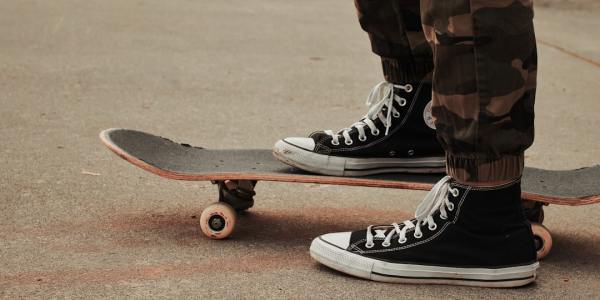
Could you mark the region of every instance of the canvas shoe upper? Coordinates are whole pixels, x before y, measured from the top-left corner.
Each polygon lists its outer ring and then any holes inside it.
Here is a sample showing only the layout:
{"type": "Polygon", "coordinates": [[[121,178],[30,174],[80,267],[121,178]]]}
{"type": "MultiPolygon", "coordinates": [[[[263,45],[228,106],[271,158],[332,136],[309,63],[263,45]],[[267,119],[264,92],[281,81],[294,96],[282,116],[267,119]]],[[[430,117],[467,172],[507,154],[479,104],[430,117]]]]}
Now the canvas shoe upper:
{"type": "Polygon", "coordinates": [[[366,102],[369,107],[367,114],[357,122],[344,129],[335,132],[331,130],[313,132],[309,137],[292,137],[283,139],[277,142],[274,148],[274,155],[280,160],[293,166],[313,172],[331,175],[350,176],[392,172],[443,172],[445,164],[443,151],[436,137],[435,127],[431,113],[431,82],[425,79],[418,82],[401,85],[384,82],[377,85],[371,92],[366,102]]]}
{"type": "Polygon", "coordinates": [[[364,230],[326,234],[315,239],[311,246],[311,256],[321,263],[343,272],[360,277],[380,281],[418,283],[435,283],[503,287],[524,285],[535,280],[537,266],[535,245],[531,228],[522,211],[520,196],[520,182],[493,188],[477,188],[459,185],[446,176],[432,190],[418,207],[414,219],[390,225],[370,226],[364,230]]]}

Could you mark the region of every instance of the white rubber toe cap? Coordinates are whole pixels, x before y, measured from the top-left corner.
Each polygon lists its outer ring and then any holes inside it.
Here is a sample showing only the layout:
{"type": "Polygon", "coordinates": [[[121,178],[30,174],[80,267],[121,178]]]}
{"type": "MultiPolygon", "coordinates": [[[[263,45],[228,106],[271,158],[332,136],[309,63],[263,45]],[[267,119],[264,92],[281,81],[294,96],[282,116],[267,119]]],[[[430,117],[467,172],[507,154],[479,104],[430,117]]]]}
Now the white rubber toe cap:
{"type": "Polygon", "coordinates": [[[287,143],[295,146],[309,151],[313,151],[315,148],[315,143],[313,139],[312,138],[298,137],[292,137],[288,138],[282,139],[287,143]]]}
{"type": "Polygon", "coordinates": [[[326,242],[342,249],[347,249],[350,243],[351,232],[340,232],[336,233],[331,233],[320,236],[320,240],[321,239],[326,242]]]}

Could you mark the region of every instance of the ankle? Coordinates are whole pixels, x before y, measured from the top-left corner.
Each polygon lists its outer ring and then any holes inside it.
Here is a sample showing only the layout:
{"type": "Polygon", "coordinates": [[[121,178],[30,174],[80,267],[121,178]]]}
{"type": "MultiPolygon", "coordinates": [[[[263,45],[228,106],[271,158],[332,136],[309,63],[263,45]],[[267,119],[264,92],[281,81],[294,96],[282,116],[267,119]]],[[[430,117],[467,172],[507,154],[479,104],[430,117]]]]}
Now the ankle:
{"type": "Polygon", "coordinates": [[[433,62],[418,62],[406,60],[400,60],[393,58],[381,57],[383,73],[386,81],[396,84],[403,84],[413,82],[418,82],[432,72],[433,68],[433,62]]]}

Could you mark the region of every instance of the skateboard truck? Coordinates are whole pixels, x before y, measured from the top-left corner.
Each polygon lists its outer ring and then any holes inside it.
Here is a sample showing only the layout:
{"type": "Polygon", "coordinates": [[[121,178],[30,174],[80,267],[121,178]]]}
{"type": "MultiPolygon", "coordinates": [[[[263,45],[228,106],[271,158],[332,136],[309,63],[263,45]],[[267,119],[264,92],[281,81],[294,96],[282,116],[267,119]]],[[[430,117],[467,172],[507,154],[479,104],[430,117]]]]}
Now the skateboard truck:
{"type": "Polygon", "coordinates": [[[254,188],[257,182],[252,180],[227,180],[223,181],[210,181],[218,186],[219,194],[218,202],[224,202],[232,206],[237,211],[241,211],[246,210],[252,207],[254,203],[253,197],[256,195],[254,188]]]}
{"type": "Polygon", "coordinates": [[[551,249],[553,245],[552,237],[550,232],[542,223],[545,217],[543,207],[549,205],[548,203],[529,200],[523,199],[522,203],[525,216],[531,223],[531,228],[533,233],[534,239],[538,260],[540,260],[547,256],[551,249]]]}
{"type": "Polygon", "coordinates": [[[544,212],[543,207],[549,205],[546,203],[535,201],[527,200],[523,200],[523,207],[524,213],[527,219],[531,222],[540,223],[540,224],[543,222],[544,218],[544,212]]]}

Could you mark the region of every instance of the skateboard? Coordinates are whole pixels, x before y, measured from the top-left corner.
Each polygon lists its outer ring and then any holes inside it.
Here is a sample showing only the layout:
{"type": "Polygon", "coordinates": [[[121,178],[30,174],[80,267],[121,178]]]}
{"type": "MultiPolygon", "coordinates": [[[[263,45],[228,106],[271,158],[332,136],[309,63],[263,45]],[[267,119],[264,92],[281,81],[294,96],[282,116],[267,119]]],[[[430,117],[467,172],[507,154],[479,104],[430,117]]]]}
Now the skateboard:
{"type": "MultiPolygon", "coordinates": [[[[169,179],[192,181],[209,181],[217,185],[219,193],[218,202],[210,205],[203,210],[200,219],[201,230],[207,236],[214,239],[224,239],[232,233],[236,223],[237,213],[248,209],[254,205],[254,187],[258,181],[292,182],[418,190],[428,190],[446,174],[383,174],[358,177],[341,177],[312,174],[287,165],[275,159],[270,149],[236,149],[214,150],[175,142],[168,139],[140,131],[124,129],[109,129],[100,132],[100,140],[112,151],[129,162],[147,171],[169,179]]],[[[526,167],[522,180],[522,197],[526,214],[532,224],[539,259],[545,257],[552,247],[552,238],[548,229],[542,225],[544,217],[543,207],[550,204],[574,206],[600,203],[600,164],[592,167],[563,171],[539,169],[526,167]]]]}

